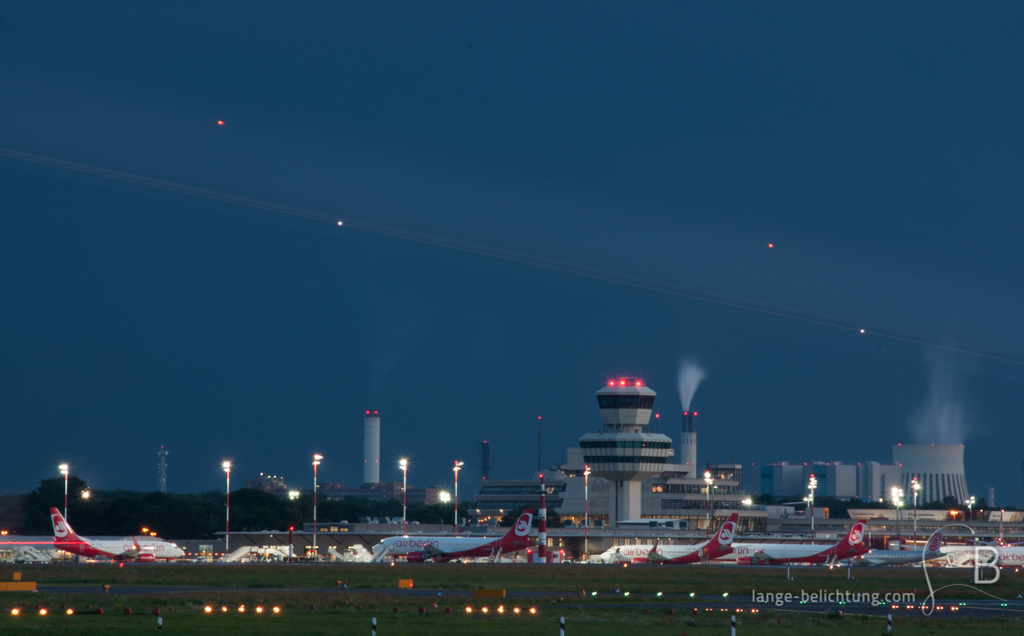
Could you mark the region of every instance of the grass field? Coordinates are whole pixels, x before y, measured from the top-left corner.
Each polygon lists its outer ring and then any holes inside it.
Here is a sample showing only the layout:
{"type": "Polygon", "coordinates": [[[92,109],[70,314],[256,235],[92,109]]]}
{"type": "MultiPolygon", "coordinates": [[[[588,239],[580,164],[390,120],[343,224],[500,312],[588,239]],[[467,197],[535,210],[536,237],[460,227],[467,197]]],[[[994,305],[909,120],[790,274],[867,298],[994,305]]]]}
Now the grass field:
{"type": "MultiPolygon", "coordinates": [[[[171,601],[137,597],[97,597],[77,595],[73,598],[23,594],[0,601],[5,609],[0,618],[0,634],[36,634],[49,632],[103,636],[157,630],[153,607],[159,604],[166,633],[266,636],[300,633],[307,635],[369,634],[371,617],[377,617],[377,635],[427,636],[484,634],[497,636],[558,634],[559,618],[565,616],[568,635],[577,636],[616,636],[624,634],[705,636],[729,634],[729,611],[696,616],[655,609],[646,614],[636,608],[571,608],[549,598],[532,603],[504,603],[505,613],[498,614],[499,603],[472,602],[473,613],[465,613],[466,603],[440,603],[436,609],[429,603],[424,614],[409,599],[370,593],[353,593],[340,602],[338,595],[289,592],[265,595],[249,592],[181,596],[171,601]],[[72,603],[76,613],[68,617],[58,605],[72,603]],[[87,605],[105,608],[102,615],[88,614],[87,605]],[[33,607],[42,603],[50,612],[41,617],[33,607]],[[20,616],[12,616],[9,608],[15,604],[23,608],[20,616]],[[204,613],[204,605],[211,604],[213,613],[204,613]],[[270,610],[275,604],[282,609],[278,615],[270,610]],[[134,610],[130,616],[122,613],[127,606],[134,610]],[[262,614],[255,613],[257,605],[266,608],[262,614]],[[244,614],[237,611],[240,604],[246,605],[244,614]],[[511,612],[514,606],[522,608],[519,614],[511,612]],[[536,615],[528,612],[530,605],[537,609],[536,615]]],[[[826,633],[836,635],[884,635],[885,619],[849,614],[842,617],[764,612],[758,615],[738,614],[738,634],[798,636],[826,633]]],[[[1018,620],[927,619],[916,616],[896,617],[893,624],[895,635],[958,634],[1020,634],[1024,625],[1018,620]]]]}
{"type": "MultiPolygon", "coordinates": [[[[0,593],[0,634],[37,634],[51,630],[66,634],[117,634],[157,629],[153,609],[160,609],[165,631],[178,633],[261,636],[301,632],[305,634],[369,634],[371,616],[378,618],[378,635],[558,634],[558,617],[565,616],[570,636],[652,635],[697,636],[728,633],[729,616],[737,611],[727,606],[721,594],[748,599],[751,591],[798,591],[802,589],[839,589],[853,591],[915,591],[922,600],[927,592],[919,569],[853,569],[854,581],[846,581],[846,571],[823,568],[792,568],[794,581],[785,581],[785,570],[725,567],[636,567],[485,565],[172,565],[136,564],[122,566],[98,564],[0,568],[0,580],[9,580],[14,571],[43,584],[83,586],[80,593],[0,593]],[[669,598],[643,597],[646,614],[636,598],[614,593],[616,588],[624,592],[713,595],[719,599],[710,611],[668,613],[669,598]],[[564,596],[510,597],[500,601],[471,600],[444,594],[445,590],[472,588],[564,592],[564,596]],[[220,590],[153,595],[100,594],[102,584],[214,587],[220,590]],[[399,578],[414,578],[416,588],[442,591],[442,596],[413,597],[367,590],[395,590],[399,578]],[[597,596],[579,597],[580,589],[599,592],[597,596]],[[337,590],[339,580],[349,583],[346,593],[337,590]],[[49,614],[40,617],[37,607],[45,607],[49,614]],[[10,613],[15,606],[22,611],[17,617],[10,613]],[[76,612],[69,616],[64,613],[68,606],[76,612]]],[[[793,614],[768,607],[756,614],[738,613],[738,635],[885,634],[884,619],[859,615],[853,606],[842,616],[793,614]]],[[[1024,634],[1024,624],[1018,619],[925,618],[913,611],[894,619],[894,634],[1024,634]]],[[[992,591],[1001,596],[1015,599],[1024,574],[1009,570],[992,591]]],[[[932,570],[933,585],[967,581],[969,570],[932,570]]]]}
{"type": "MultiPolygon", "coordinates": [[[[405,564],[393,566],[357,564],[319,565],[192,565],[128,564],[123,567],[107,564],[53,565],[42,566],[0,567],[0,580],[10,580],[14,571],[22,572],[24,579],[46,584],[88,585],[157,585],[236,588],[337,588],[336,581],[344,581],[350,590],[395,589],[398,579],[413,578],[417,588],[440,590],[497,589],[575,593],[580,590],[610,592],[617,589],[639,593],[729,595],[748,595],[755,589],[760,592],[780,592],[837,588],[857,592],[882,592],[911,591],[923,598],[929,592],[920,568],[853,568],[853,581],[847,581],[847,570],[818,567],[792,567],[793,580],[787,581],[785,569],[726,566],[629,566],[560,565],[542,568],[524,565],[405,564]]],[[[984,589],[991,594],[1012,599],[1024,593],[1024,572],[1003,569],[999,582],[984,589]]],[[[954,583],[969,583],[971,569],[929,569],[934,588],[954,583]]],[[[975,598],[979,593],[963,587],[942,591],[944,598],[975,598]]]]}

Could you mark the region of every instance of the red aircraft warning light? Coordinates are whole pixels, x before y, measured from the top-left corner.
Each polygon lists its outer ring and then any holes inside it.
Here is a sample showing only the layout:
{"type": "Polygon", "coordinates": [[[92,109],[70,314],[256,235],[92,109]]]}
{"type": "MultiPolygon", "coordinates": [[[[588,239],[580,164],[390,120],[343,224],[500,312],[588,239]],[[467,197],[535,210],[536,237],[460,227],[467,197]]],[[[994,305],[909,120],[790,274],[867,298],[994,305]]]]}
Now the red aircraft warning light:
{"type": "Polygon", "coordinates": [[[224,125],[224,121],[222,120],[218,120],[217,123],[217,125],[221,126],[224,125]]]}

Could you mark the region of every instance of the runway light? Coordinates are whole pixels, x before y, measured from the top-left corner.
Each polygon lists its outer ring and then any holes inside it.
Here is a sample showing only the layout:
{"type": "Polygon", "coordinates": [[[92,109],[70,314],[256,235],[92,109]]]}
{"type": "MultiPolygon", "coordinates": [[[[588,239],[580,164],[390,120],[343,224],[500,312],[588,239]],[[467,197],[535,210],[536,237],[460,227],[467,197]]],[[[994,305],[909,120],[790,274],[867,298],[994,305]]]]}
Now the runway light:
{"type": "Polygon", "coordinates": [[[696,594],[692,592],[689,594],[690,598],[693,598],[695,595],[696,594]]]}
{"type": "Polygon", "coordinates": [[[594,590],[591,594],[592,596],[596,596],[597,594],[596,590],[595,592],[594,590]]]}
{"type": "Polygon", "coordinates": [[[20,610],[17,608],[13,608],[11,611],[11,615],[16,616],[20,614],[20,610]]]}
{"type": "Polygon", "coordinates": [[[39,613],[39,615],[45,615],[47,614],[47,610],[44,608],[40,608],[39,613]]]}
{"type": "Polygon", "coordinates": [[[487,607],[483,607],[481,610],[482,612],[486,614],[489,611],[487,607]]]}
{"type": "Polygon", "coordinates": [[[466,613],[471,614],[473,610],[472,607],[468,606],[465,609],[466,613]]]}
{"type": "Polygon", "coordinates": [[[503,606],[499,606],[497,609],[498,613],[503,614],[505,610],[503,606]]]}
{"type": "Polygon", "coordinates": [[[239,614],[240,613],[244,613],[245,611],[245,607],[244,605],[240,605],[238,609],[239,614]]]}
{"type": "Polygon", "coordinates": [[[724,593],[723,594],[723,598],[728,597],[728,592],[724,593]]]}
{"type": "Polygon", "coordinates": [[[263,608],[258,606],[257,608],[256,606],[255,612],[259,614],[263,613],[263,608]]]}
{"type": "Polygon", "coordinates": [[[212,613],[212,608],[211,606],[207,606],[204,608],[204,612],[207,613],[212,613]]]}
{"type": "Polygon", "coordinates": [[[628,592],[624,592],[624,596],[627,597],[630,595],[630,592],[626,591],[628,592]]]}
{"type": "Polygon", "coordinates": [[[280,613],[280,608],[276,606],[272,610],[274,614],[280,613]]]}
{"type": "Polygon", "coordinates": [[[221,611],[226,613],[227,611],[228,613],[228,608],[226,606],[222,606],[221,611]]]}
{"type": "Polygon", "coordinates": [[[513,611],[515,614],[519,614],[521,610],[517,607],[516,606],[513,610],[513,611]]]}
{"type": "Polygon", "coordinates": [[[530,613],[532,614],[536,614],[536,608],[532,607],[529,610],[530,613]]]}
{"type": "Polygon", "coordinates": [[[657,597],[661,597],[663,594],[662,592],[658,592],[656,595],[657,597]]]}
{"type": "Polygon", "coordinates": [[[74,612],[75,611],[71,608],[69,608],[66,610],[66,614],[68,615],[72,615],[74,612]]]}

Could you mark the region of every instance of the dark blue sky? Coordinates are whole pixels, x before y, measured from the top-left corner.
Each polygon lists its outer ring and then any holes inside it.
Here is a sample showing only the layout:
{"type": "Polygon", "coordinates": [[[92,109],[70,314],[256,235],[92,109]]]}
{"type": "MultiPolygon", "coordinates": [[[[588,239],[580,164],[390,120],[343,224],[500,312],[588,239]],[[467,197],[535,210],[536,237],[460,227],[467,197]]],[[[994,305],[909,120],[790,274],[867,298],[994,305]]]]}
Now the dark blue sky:
{"type": "Polygon", "coordinates": [[[1024,46],[1021,9],[1015,4],[663,4],[370,5],[225,3],[164,6],[9,3],[0,8],[0,147],[301,208],[351,222],[347,228],[0,156],[0,418],[8,451],[0,473],[5,492],[29,490],[64,460],[95,487],[152,489],[157,447],[170,448],[169,487],[180,492],[222,487],[221,458],[234,459],[239,480],[263,470],[307,486],[310,454],[324,453],[323,479],[355,485],[361,478],[361,412],[381,410],[384,462],[410,455],[412,484],[447,485],[453,458],[466,460],[474,477],[478,441],[493,442],[495,477],[526,477],[536,464],[535,417],[544,415],[544,461],[551,464],[582,434],[599,426],[594,393],[611,374],[641,374],[656,391],[664,430],[679,438],[676,374],[681,359],[697,358],[709,374],[697,394],[700,461],[889,461],[894,442],[941,441],[963,425],[969,488],[979,497],[996,485],[998,503],[1021,504],[1022,365],[925,347],[920,342],[1024,361],[1022,237],[1024,46]],[[358,230],[360,221],[466,243],[521,260],[566,265],[558,271],[358,230]],[[644,288],[698,290],[696,295],[786,314],[773,316],[644,288]],[[935,428],[918,431],[931,370],[935,428]],[[575,271],[642,283],[639,287],[578,276],[575,271]]]}

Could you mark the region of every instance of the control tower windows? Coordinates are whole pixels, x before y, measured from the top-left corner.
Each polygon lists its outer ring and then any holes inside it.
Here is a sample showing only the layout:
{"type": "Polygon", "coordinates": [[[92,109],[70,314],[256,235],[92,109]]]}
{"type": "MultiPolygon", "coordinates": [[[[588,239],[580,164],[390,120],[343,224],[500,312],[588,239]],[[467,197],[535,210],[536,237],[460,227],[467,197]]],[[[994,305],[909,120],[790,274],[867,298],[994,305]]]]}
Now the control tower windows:
{"type": "Polygon", "coordinates": [[[608,408],[652,409],[655,396],[645,395],[597,395],[599,407],[603,409],[608,408]]]}

